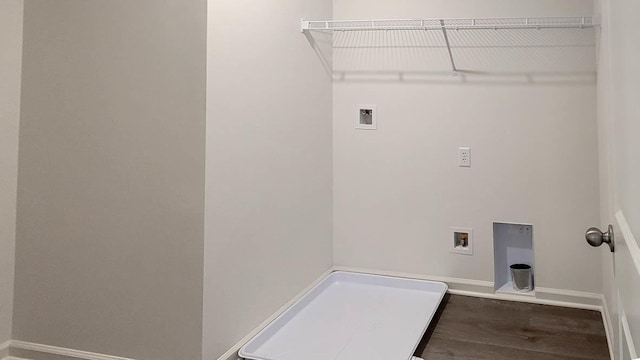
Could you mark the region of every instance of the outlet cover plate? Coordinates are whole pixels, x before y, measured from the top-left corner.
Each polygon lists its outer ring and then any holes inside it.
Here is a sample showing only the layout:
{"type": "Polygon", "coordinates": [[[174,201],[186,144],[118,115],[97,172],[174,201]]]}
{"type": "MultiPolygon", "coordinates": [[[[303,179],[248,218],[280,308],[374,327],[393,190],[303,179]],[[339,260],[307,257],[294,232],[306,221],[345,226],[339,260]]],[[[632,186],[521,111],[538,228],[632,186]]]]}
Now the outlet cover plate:
{"type": "Polygon", "coordinates": [[[460,167],[471,167],[471,151],[470,147],[460,147],[458,150],[458,162],[460,167]]]}

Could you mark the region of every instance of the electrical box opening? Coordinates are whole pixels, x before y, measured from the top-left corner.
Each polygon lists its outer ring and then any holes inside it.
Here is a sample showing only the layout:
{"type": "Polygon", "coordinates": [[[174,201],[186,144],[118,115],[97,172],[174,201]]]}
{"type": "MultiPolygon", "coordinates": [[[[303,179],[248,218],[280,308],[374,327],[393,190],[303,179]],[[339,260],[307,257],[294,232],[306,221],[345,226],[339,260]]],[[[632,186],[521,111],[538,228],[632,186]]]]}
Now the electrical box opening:
{"type": "Polygon", "coordinates": [[[377,127],[377,113],[375,105],[358,105],[358,116],[356,126],[357,129],[375,130],[377,127]]]}

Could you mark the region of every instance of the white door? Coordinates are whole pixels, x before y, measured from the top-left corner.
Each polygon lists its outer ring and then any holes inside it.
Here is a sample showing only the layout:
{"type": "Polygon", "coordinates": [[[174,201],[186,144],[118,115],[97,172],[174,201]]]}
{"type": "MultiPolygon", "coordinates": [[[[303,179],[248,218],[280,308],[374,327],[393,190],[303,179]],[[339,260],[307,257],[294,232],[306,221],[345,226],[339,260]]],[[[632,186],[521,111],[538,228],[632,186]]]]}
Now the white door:
{"type": "Polygon", "coordinates": [[[609,321],[614,360],[624,360],[638,358],[640,349],[640,125],[640,31],[635,22],[640,11],[640,0],[596,0],[596,11],[601,10],[602,22],[599,57],[598,91],[601,168],[603,222],[612,222],[615,235],[615,252],[604,254],[604,290],[608,307],[609,321]]]}

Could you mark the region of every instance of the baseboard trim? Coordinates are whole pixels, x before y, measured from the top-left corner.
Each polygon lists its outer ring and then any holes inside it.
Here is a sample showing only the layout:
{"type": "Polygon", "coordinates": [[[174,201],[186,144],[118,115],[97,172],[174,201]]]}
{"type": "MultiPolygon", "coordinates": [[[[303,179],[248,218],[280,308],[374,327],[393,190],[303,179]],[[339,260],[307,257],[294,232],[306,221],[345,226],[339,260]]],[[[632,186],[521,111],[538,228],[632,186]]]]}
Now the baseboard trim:
{"type": "Polygon", "coordinates": [[[492,294],[494,291],[494,283],[489,281],[476,280],[438,276],[409,273],[390,271],[371,269],[359,268],[340,266],[334,266],[332,271],[343,271],[378,275],[399,277],[404,278],[425,280],[443,282],[448,284],[451,293],[458,291],[486,294],[492,294]]]}
{"type": "MultiPolygon", "coordinates": [[[[548,288],[536,288],[536,297],[501,294],[494,294],[494,282],[397,272],[335,266],[328,270],[238,342],[217,360],[238,360],[238,350],[259,332],[332,272],[337,271],[346,271],[445,282],[449,287],[449,293],[457,295],[548,305],[601,311],[610,352],[612,351],[612,341],[611,322],[605,298],[600,294],[548,288]]],[[[54,355],[71,360],[135,360],[127,358],[97,353],[23,341],[13,340],[0,344],[0,360],[23,360],[23,356],[31,357],[30,353],[34,354],[34,360],[39,360],[39,356],[54,355]],[[10,355],[15,351],[19,357],[10,355]]]]}
{"type": "MultiPolygon", "coordinates": [[[[369,269],[340,266],[334,266],[266,320],[216,360],[238,360],[238,351],[248,341],[299,299],[310,289],[333,271],[343,271],[417,279],[444,282],[449,286],[448,293],[458,295],[537,304],[581,309],[604,312],[603,302],[605,297],[601,294],[549,288],[536,287],[536,297],[523,296],[504,294],[495,294],[494,289],[494,282],[487,281],[428,275],[369,269]]],[[[608,343],[610,344],[610,333],[605,322],[605,329],[608,343]]],[[[611,345],[609,347],[611,353],[611,345]]]]}
{"type": "Polygon", "coordinates": [[[602,312],[603,295],[595,293],[583,292],[550,288],[536,287],[536,300],[541,304],[590,310],[602,312]]]}
{"type": "Polygon", "coordinates": [[[255,328],[232,347],[217,359],[220,360],[239,360],[238,352],[242,346],[250,340],[270,323],[301,298],[309,291],[318,284],[331,273],[335,271],[334,267],[326,271],[309,285],[288,302],[284,305],[268,318],[255,328]]]}
{"type": "MultiPolygon", "coordinates": [[[[602,312],[602,305],[590,304],[591,300],[587,303],[571,301],[547,299],[538,297],[537,298],[525,296],[502,294],[495,294],[479,293],[466,291],[450,290],[449,293],[456,295],[484,298],[499,300],[519,302],[535,304],[580,309],[602,312]]],[[[536,296],[540,296],[538,291],[536,288],[536,296]]]]}
{"type": "Polygon", "coordinates": [[[11,342],[11,340],[9,340],[1,344],[0,345],[0,359],[5,360],[8,358],[9,354],[9,349],[11,342]]]}
{"type": "Polygon", "coordinates": [[[427,275],[387,271],[336,266],[333,271],[346,271],[399,277],[426,280],[445,282],[449,287],[448,293],[458,295],[504,300],[574,308],[598,311],[602,311],[602,295],[593,293],[575,291],[540,287],[536,287],[536,297],[496,293],[494,290],[494,283],[490,281],[477,280],[448,277],[427,275]]]}
{"type": "MultiPolygon", "coordinates": [[[[80,350],[71,349],[48,345],[16,340],[12,340],[9,347],[11,355],[15,351],[19,352],[19,356],[38,357],[38,355],[54,355],[71,360],[75,360],[79,359],[84,360],[134,360],[134,359],[91,352],[80,350]]],[[[8,360],[13,359],[20,359],[9,355],[8,360]]]]}

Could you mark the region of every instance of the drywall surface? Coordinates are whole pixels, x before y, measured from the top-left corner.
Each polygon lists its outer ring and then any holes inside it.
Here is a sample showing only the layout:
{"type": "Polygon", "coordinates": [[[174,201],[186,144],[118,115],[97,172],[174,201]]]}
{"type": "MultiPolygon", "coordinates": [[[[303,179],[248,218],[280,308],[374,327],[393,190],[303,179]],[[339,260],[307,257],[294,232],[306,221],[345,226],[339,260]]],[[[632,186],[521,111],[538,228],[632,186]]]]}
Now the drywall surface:
{"type": "MultiPolygon", "coordinates": [[[[258,2],[243,0],[209,0],[208,14],[207,156],[203,358],[209,360],[217,358],[329,268],[332,264],[331,221],[331,79],[324,64],[314,51],[314,46],[300,31],[300,18],[325,18],[331,16],[331,2],[322,0],[290,0],[274,2],[258,2]]],[[[312,41],[319,47],[327,46],[329,40],[323,37],[312,41]]]]}
{"type": "Polygon", "coordinates": [[[0,345],[11,338],[14,271],[16,204],[19,118],[20,108],[20,91],[22,42],[23,0],[7,0],[0,2],[0,55],[0,345]]]}
{"type": "MultiPolygon", "coordinates": [[[[502,31],[489,30],[477,32],[451,31],[449,36],[460,73],[453,77],[442,32],[347,32],[335,34],[333,58],[334,257],[337,265],[493,281],[492,221],[534,224],[536,286],[601,293],[600,265],[602,255],[585,244],[583,231],[599,221],[599,197],[595,65],[595,43],[593,30],[518,30],[502,31]],[[474,228],[474,256],[450,253],[450,226],[474,228]],[[355,130],[357,104],[378,105],[377,130],[355,130]],[[458,147],[471,147],[471,168],[457,167],[458,147]]],[[[594,7],[591,1],[423,1],[407,0],[373,3],[363,0],[334,0],[334,19],[592,15],[594,7]]]]}
{"type": "Polygon", "coordinates": [[[24,51],[19,170],[14,329],[14,339],[139,359],[201,359],[202,269],[204,201],[206,2],[197,0],[130,1],[28,0],[25,4],[24,51]]]}

